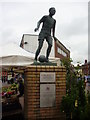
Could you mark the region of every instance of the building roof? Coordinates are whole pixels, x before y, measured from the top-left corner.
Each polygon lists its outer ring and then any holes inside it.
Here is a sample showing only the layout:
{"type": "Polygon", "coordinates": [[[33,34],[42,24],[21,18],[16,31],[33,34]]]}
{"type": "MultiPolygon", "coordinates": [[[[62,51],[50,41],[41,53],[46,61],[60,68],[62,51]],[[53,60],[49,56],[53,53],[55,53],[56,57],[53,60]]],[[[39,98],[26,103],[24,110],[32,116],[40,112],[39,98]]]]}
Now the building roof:
{"type": "Polygon", "coordinates": [[[64,45],[59,41],[61,40],[58,40],[55,36],[55,38],[59,43],[60,44],[69,52],[71,51],[69,50],[64,46],[66,45],[64,45]]]}

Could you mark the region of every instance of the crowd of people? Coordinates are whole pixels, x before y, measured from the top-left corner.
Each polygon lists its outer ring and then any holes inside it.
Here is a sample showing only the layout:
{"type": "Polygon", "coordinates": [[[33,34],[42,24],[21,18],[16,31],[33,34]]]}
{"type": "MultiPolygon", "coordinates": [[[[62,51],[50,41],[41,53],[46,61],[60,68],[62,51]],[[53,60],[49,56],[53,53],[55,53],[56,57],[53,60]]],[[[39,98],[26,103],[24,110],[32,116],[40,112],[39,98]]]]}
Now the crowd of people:
{"type": "Polygon", "coordinates": [[[17,95],[19,97],[23,96],[24,93],[24,79],[21,74],[17,74],[18,75],[14,74],[14,73],[11,75],[11,78],[9,78],[5,76],[1,77],[2,87],[3,87],[3,84],[5,87],[6,85],[8,86],[8,85],[11,85],[14,84],[14,83],[17,84],[18,88],[17,88],[18,89],[18,94],[17,95]],[[5,84],[5,85],[4,84],[5,84]]]}

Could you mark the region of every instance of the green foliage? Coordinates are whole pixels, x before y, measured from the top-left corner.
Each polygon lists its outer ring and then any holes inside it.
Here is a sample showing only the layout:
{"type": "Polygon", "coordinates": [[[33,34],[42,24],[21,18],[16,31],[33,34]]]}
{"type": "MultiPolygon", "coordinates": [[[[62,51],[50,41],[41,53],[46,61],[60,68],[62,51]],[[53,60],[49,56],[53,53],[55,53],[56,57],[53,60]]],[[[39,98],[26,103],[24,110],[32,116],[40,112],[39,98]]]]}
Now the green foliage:
{"type": "Polygon", "coordinates": [[[11,84],[11,85],[7,87],[3,87],[2,90],[2,92],[11,92],[13,88],[18,88],[18,84],[15,83],[11,84]]]}
{"type": "MultiPolygon", "coordinates": [[[[80,80],[76,80],[78,79],[77,74],[75,71],[75,69],[71,64],[72,60],[70,59],[66,59],[62,60],[63,64],[66,68],[66,73],[67,71],[66,78],[66,97],[65,95],[62,99],[61,106],[61,111],[65,112],[66,114],[66,118],[68,118],[67,115],[68,113],[70,116],[69,120],[70,120],[71,117],[74,120],[85,120],[87,117],[87,120],[88,120],[89,115],[88,117],[89,113],[90,115],[90,98],[89,96],[88,105],[86,101],[85,91],[84,82],[81,75],[80,78],[81,76],[80,80]],[[75,107],[75,103],[77,100],[77,104],[75,107]]],[[[75,68],[78,70],[79,68],[79,66],[75,68]]]]}
{"type": "Polygon", "coordinates": [[[87,101],[88,101],[84,108],[85,109],[81,112],[80,116],[80,120],[90,120],[90,93],[87,97],[87,101]]]}
{"type": "Polygon", "coordinates": [[[72,59],[66,58],[62,60],[63,65],[66,67],[66,74],[67,72],[66,77],[66,93],[69,94],[71,93],[71,88],[75,87],[75,85],[77,81],[77,77],[75,73],[72,65],[71,66],[72,59]]]}
{"type": "Polygon", "coordinates": [[[71,97],[71,96],[66,95],[65,97],[64,95],[61,105],[61,110],[66,113],[68,113],[72,112],[73,108],[74,108],[73,103],[74,102],[72,98],[71,97]]]}

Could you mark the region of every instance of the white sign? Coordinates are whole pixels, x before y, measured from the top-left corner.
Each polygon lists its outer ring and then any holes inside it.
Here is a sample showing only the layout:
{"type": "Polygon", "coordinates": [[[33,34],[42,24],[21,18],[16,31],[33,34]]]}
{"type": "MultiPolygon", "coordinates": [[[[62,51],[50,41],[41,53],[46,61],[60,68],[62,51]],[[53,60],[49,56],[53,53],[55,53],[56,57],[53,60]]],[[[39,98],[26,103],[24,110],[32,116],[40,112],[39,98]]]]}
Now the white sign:
{"type": "Polygon", "coordinates": [[[40,107],[54,107],[55,105],[55,84],[40,84],[40,107]]]}
{"type": "Polygon", "coordinates": [[[48,72],[50,73],[45,72],[41,72],[40,75],[40,82],[55,82],[55,73],[53,72],[48,72]]]}

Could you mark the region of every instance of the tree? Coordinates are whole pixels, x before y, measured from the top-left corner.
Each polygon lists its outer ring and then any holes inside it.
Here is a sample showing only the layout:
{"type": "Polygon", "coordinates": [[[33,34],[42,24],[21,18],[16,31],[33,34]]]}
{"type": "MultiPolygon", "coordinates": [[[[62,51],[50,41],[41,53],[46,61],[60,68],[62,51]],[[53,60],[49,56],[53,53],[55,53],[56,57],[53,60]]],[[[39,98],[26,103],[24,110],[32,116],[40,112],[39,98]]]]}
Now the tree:
{"type": "MultiPolygon", "coordinates": [[[[81,116],[80,116],[83,111],[84,111],[86,103],[86,99],[84,89],[84,82],[81,75],[80,74],[80,78],[81,76],[80,81],[78,81],[77,72],[75,72],[75,69],[73,65],[71,64],[72,60],[68,58],[67,58],[63,60],[62,61],[63,64],[66,68],[66,74],[67,72],[66,77],[66,97],[65,95],[62,99],[61,106],[61,110],[66,113],[66,117],[68,120],[72,119],[75,120],[77,120],[75,119],[80,120],[81,116]]],[[[78,68],[79,70],[79,67],[78,68]]]]}

